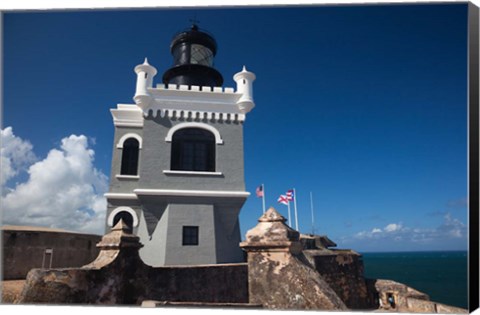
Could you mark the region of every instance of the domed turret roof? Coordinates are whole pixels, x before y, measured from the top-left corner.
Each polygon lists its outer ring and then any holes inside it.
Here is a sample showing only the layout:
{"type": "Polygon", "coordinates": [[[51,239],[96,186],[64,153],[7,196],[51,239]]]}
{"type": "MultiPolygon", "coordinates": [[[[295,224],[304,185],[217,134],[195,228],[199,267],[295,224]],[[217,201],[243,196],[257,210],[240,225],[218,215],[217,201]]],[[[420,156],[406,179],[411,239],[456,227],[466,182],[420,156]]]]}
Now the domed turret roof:
{"type": "Polygon", "coordinates": [[[170,47],[170,50],[173,57],[173,66],[166,71],[163,76],[163,84],[172,84],[194,86],[202,86],[217,87],[223,85],[223,77],[213,66],[214,57],[217,51],[217,44],[213,36],[204,31],[200,31],[197,25],[193,24],[190,29],[180,32],[173,37],[170,47]]]}

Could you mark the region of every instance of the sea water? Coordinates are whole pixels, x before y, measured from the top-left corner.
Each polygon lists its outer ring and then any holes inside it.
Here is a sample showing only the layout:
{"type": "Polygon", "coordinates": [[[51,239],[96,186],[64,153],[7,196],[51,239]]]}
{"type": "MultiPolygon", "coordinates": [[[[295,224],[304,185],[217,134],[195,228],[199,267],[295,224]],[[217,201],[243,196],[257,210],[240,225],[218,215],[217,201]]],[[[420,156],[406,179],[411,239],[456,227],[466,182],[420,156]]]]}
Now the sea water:
{"type": "Polygon", "coordinates": [[[431,252],[416,252],[362,253],[363,257],[366,278],[377,279],[388,279],[400,282],[429,295],[430,300],[449,305],[464,308],[468,308],[468,253],[465,251],[433,251],[431,252]]]}

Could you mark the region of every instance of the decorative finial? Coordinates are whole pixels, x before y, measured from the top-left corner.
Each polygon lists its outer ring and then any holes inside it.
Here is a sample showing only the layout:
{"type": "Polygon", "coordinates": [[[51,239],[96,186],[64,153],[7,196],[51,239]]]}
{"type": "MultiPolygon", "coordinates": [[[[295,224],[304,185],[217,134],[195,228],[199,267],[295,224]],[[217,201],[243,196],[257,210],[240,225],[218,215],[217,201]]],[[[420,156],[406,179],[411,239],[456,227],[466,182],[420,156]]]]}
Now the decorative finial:
{"type": "Polygon", "coordinates": [[[148,60],[148,59],[146,56],[143,64],[145,65],[149,65],[148,60]]]}
{"type": "Polygon", "coordinates": [[[196,19],[196,13],[194,13],[194,17],[191,19],[188,20],[192,23],[192,25],[191,29],[194,30],[198,30],[198,25],[200,22],[200,21],[196,19]]]}
{"type": "Polygon", "coordinates": [[[243,65],[242,73],[243,72],[247,72],[245,65],[243,65]]]}

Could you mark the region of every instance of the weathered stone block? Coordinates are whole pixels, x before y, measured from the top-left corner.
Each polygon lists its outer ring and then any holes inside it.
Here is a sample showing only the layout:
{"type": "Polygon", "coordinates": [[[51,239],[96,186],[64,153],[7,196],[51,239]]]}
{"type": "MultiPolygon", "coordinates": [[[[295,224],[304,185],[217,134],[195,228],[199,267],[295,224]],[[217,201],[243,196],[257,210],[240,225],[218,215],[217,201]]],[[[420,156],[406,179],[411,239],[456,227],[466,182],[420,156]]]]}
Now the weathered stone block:
{"type": "Polygon", "coordinates": [[[302,246],[299,240],[299,233],[286,225],[285,220],[274,208],[270,208],[259,220],[259,224],[247,233],[245,242],[241,243],[241,247],[247,252],[249,271],[248,275],[249,297],[250,303],[261,304],[266,308],[277,309],[312,309],[335,310],[345,310],[346,306],[315,269],[309,263],[302,252],[302,246]]]}
{"type": "Polygon", "coordinates": [[[369,290],[363,275],[363,263],[361,259],[361,255],[351,250],[332,250],[324,248],[322,249],[316,249],[304,250],[305,255],[309,261],[320,274],[323,278],[344,302],[348,308],[355,309],[374,309],[378,307],[375,297],[369,290]]]}

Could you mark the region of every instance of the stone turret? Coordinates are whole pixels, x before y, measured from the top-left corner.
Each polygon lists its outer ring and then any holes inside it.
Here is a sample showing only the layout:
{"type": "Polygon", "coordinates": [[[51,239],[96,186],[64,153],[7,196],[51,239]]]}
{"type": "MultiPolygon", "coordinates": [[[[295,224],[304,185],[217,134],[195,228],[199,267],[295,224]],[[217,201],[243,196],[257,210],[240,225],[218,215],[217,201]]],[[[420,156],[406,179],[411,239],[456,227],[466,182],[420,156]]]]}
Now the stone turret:
{"type": "Polygon", "coordinates": [[[259,224],[247,232],[246,237],[246,241],[241,243],[240,245],[246,252],[287,252],[293,254],[297,254],[301,252],[302,248],[299,238],[299,233],[285,224],[286,219],[282,216],[271,206],[258,220],[259,224]]]}
{"type": "Polygon", "coordinates": [[[135,96],[133,98],[135,102],[140,108],[144,108],[148,106],[151,102],[153,98],[148,91],[149,88],[152,88],[153,79],[157,72],[156,68],[149,64],[146,57],[144,63],[136,66],[134,70],[137,75],[137,79],[135,96]]]}
{"type": "Polygon", "coordinates": [[[236,82],[237,86],[237,93],[242,95],[238,101],[237,100],[237,105],[240,111],[244,113],[249,112],[255,105],[253,99],[253,82],[257,76],[251,72],[247,71],[244,65],[242,71],[235,74],[233,78],[236,82]]]}
{"type": "Polygon", "coordinates": [[[302,252],[302,246],[299,240],[299,233],[285,224],[286,219],[277,212],[274,208],[270,208],[259,218],[257,226],[247,232],[245,241],[240,244],[241,248],[247,252],[248,260],[248,280],[250,303],[261,304],[266,308],[275,309],[306,309],[329,310],[343,310],[347,309],[344,303],[308,262],[302,252]]]}
{"type": "Polygon", "coordinates": [[[139,241],[139,237],[131,234],[129,226],[121,219],[120,219],[110,232],[103,236],[101,241],[96,245],[100,250],[98,257],[91,263],[82,267],[83,268],[91,268],[98,269],[113,263],[116,260],[124,259],[135,260],[140,264],[141,261],[138,255],[138,250],[143,246],[139,241]],[[119,255],[125,256],[120,258],[119,255]]]}

